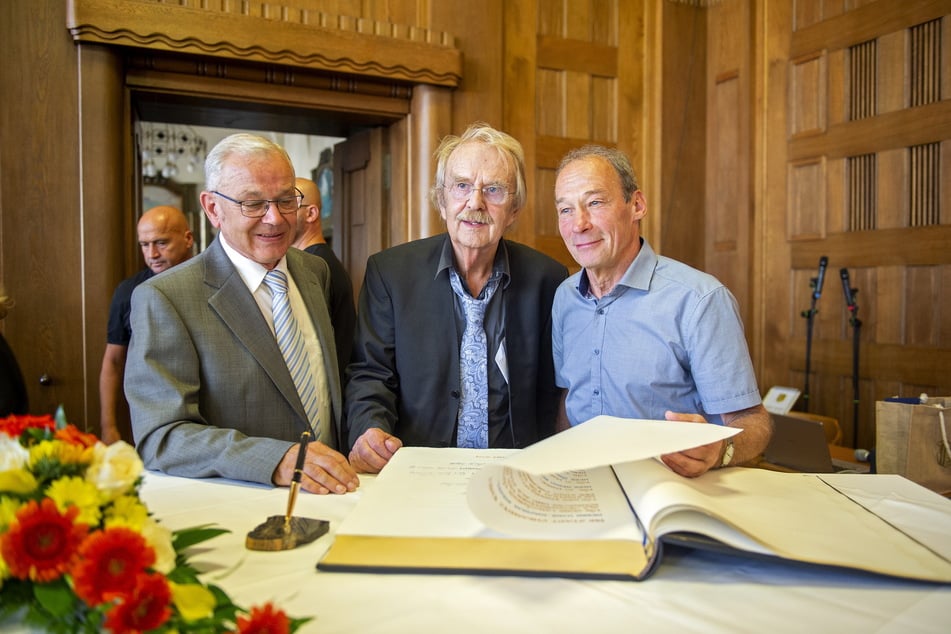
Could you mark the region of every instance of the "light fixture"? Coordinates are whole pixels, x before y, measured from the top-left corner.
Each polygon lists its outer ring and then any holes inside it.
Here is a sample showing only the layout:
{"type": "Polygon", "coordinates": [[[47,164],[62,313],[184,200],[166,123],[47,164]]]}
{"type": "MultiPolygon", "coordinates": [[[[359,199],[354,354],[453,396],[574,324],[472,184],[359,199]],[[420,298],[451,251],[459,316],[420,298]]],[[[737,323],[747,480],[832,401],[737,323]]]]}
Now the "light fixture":
{"type": "Polygon", "coordinates": [[[172,179],[178,174],[180,161],[184,161],[185,169],[190,173],[203,164],[207,150],[207,141],[189,126],[162,123],[140,122],[136,124],[143,176],[149,179],[161,177],[166,180],[172,179]]]}

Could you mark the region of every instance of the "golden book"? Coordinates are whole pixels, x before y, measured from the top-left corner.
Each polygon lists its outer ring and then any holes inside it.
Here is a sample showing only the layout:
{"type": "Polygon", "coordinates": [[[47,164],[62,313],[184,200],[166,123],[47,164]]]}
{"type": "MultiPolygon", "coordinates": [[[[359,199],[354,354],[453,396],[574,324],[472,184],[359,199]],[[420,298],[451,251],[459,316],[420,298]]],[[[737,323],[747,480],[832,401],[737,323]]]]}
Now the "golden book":
{"type": "Polygon", "coordinates": [[[899,476],[782,473],[745,467],[718,468],[692,480],[673,473],[656,456],[712,442],[738,432],[721,426],[599,417],[521,450],[402,447],[363,494],[353,511],[337,529],[334,541],[317,566],[320,570],[341,571],[497,574],[643,580],[661,563],[664,543],[708,547],[802,563],[849,568],[896,577],[946,583],[951,581],[951,502],[899,476]],[[885,513],[897,498],[901,507],[885,513]]]}

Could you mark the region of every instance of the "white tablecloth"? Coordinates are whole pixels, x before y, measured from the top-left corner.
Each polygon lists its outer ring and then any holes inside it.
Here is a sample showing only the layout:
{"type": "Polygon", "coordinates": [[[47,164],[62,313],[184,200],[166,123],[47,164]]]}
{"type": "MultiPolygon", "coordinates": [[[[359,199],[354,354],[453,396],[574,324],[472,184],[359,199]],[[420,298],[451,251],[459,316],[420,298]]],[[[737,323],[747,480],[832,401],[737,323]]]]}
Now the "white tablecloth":
{"type": "MultiPolygon", "coordinates": [[[[315,565],[332,541],[335,529],[360,498],[361,492],[339,496],[300,495],[294,515],[330,520],[331,532],[315,542],[290,551],[272,552],[249,551],[244,546],[246,534],[270,515],[283,515],[288,491],[224,480],[188,480],[149,472],[141,493],[149,508],[170,529],[213,523],[233,531],[193,548],[190,560],[206,573],[205,580],[222,586],[236,602],[247,607],[271,600],[294,616],[315,616],[303,632],[370,634],[424,632],[459,634],[473,632],[512,633],[663,632],[920,632],[951,632],[951,587],[698,551],[668,550],[658,571],[644,582],[449,575],[357,574],[316,571],[315,565]]],[[[373,486],[373,477],[362,477],[361,491],[373,486]]]]}

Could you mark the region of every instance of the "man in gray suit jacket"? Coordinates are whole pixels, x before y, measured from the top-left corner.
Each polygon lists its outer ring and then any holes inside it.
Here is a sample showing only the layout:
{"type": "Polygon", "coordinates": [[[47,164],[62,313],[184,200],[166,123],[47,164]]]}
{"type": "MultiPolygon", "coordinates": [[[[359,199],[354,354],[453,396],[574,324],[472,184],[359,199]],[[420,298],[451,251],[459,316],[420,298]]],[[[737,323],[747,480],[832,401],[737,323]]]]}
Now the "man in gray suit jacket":
{"type": "Polygon", "coordinates": [[[316,493],[345,493],[358,487],[358,478],[337,448],[342,400],[333,336],[327,309],[329,270],[320,258],[289,248],[294,239],[296,212],[303,195],[295,188],[295,173],[286,152],[278,145],[255,135],[235,134],[221,141],[209,154],[205,164],[206,190],[201,195],[202,208],[220,235],[201,255],[136,287],[132,300],[132,333],[125,382],[136,446],[148,468],[189,477],[219,476],[285,486],[292,482],[301,434],[310,429],[317,439],[307,446],[301,487],[316,493]],[[303,339],[311,383],[317,387],[316,405],[309,417],[276,339],[270,291],[263,278],[271,270],[282,271],[287,276],[290,307],[303,339]]]}
{"type": "Polygon", "coordinates": [[[369,258],[359,302],[357,329],[346,389],[348,439],[351,444],[350,462],[358,472],[378,472],[403,444],[420,446],[523,447],[553,433],[558,401],[552,361],[550,311],[555,290],[568,273],[564,266],[540,252],[502,238],[526,200],[522,146],[513,138],[484,124],[474,124],[461,136],[447,136],[437,150],[437,171],[431,199],[447,224],[447,233],[387,249],[369,258]],[[473,348],[466,342],[469,331],[465,305],[480,303],[485,316],[481,326],[484,342],[473,348]],[[467,393],[481,394],[467,402],[467,393]]]}

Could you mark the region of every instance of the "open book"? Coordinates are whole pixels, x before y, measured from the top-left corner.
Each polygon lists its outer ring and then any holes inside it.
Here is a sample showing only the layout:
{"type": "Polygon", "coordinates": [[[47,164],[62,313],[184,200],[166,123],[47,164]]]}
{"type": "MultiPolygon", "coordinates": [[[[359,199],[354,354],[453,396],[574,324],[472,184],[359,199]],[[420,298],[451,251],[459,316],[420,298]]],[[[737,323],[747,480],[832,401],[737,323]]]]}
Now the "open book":
{"type": "Polygon", "coordinates": [[[896,476],[792,474],[745,468],[719,469],[692,480],[677,476],[653,456],[713,442],[738,431],[720,426],[599,417],[522,450],[401,448],[337,530],[335,541],[317,566],[322,570],[510,574],[639,579],[647,577],[661,559],[662,542],[701,539],[741,551],[809,563],[854,568],[885,575],[951,583],[951,502],[896,476]],[[881,519],[890,502],[900,504],[896,517],[913,518],[903,526],[881,519]]]}

